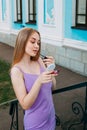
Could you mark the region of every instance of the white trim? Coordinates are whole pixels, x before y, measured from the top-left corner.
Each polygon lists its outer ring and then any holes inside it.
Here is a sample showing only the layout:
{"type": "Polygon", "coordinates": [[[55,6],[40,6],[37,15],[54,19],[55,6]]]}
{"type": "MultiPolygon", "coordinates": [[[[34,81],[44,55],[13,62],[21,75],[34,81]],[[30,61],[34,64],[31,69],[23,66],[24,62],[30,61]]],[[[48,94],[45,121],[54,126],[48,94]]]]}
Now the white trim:
{"type": "Polygon", "coordinates": [[[0,29],[0,33],[9,34],[13,34],[17,35],[20,30],[8,29],[10,28],[6,29],[0,29]]]}
{"type": "Polygon", "coordinates": [[[18,35],[18,34],[20,30],[18,30],[12,29],[10,32],[10,34],[18,35]]]}
{"type": "Polygon", "coordinates": [[[0,0],[0,20],[2,23],[2,1],[0,0]]]}
{"type": "Polygon", "coordinates": [[[4,28],[1,29],[0,27],[0,33],[9,34],[10,34],[10,29],[9,28],[3,29],[4,28]]]}
{"type": "Polygon", "coordinates": [[[56,28],[56,25],[46,24],[42,24],[43,27],[54,28],[56,28]]]}
{"type": "Polygon", "coordinates": [[[63,41],[64,40],[59,37],[48,35],[41,35],[41,40],[44,44],[45,43],[57,46],[62,46],[63,41]]]}
{"type": "Polygon", "coordinates": [[[25,16],[25,22],[28,22],[28,0],[25,0],[25,11],[26,9],[25,14],[26,18],[25,16]]]}
{"type": "Polygon", "coordinates": [[[72,26],[75,26],[75,19],[76,7],[76,0],[73,0],[72,3],[72,26]]]}
{"type": "Polygon", "coordinates": [[[82,50],[87,51],[87,42],[79,41],[77,40],[67,39],[68,38],[64,39],[63,46],[65,47],[69,47],[82,50]]]}
{"type": "Polygon", "coordinates": [[[16,9],[17,8],[16,5],[16,0],[14,0],[14,21],[17,21],[16,9]]]}
{"type": "MultiPolygon", "coordinates": [[[[48,24],[44,24],[44,6],[43,8],[44,4],[44,0],[40,0],[39,2],[38,0],[38,8],[39,6],[38,11],[39,12],[41,13],[38,13],[38,29],[42,35],[43,36],[47,36],[47,41],[49,36],[50,37],[49,40],[50,40],[49,43],[51,43],[51,40],[54,41],[56,36],[56,39],[58,36],[58,41],[62,40],[63,38],[63,17],[64,19],[63,14],[63,0],[54,0],[54,4],[55,16],[55,24],[54,25],[48,24]],[[54,39],[52,39],[53,36],[54,39]]],[[[46,37],[45,38],[46,40],[46,37]]]]}
{"type": "Polygon", "coordinates": [[[6,29],[6,33],[9,29],[10,31],[11,25],[11,16],[10,18],[11,12],[10,14],[11,5],[9,4],[11,4],[9,0],[6,0],[6,19],[4,20],[2,20],[2,4],[0,0],[0,12],[1,10],[0,15],[0,31],[3,31],[1,30],[5,31],[6,29]]]}

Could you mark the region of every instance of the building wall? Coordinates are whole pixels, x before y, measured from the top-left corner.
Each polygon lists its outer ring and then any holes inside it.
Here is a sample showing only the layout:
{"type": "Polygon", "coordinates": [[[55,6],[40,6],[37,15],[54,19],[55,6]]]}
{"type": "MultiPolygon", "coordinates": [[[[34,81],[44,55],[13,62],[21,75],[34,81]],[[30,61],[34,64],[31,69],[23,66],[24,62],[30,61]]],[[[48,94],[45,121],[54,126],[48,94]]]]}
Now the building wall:
{"type": "MultiPolygon", "coordinates": [[[[42,53],[45,55],[52,55],[55,57],[56,61],[56,63],[71,70],[81,74],[87,76],[87,36],[86,38],[87,31],[79,30],[70,28],[74,24],[73,17],[75,16],[71,15],[75,12],[73,12],[74,4],[75,0],[69,1],[71,0],[51,0],[52,5],[51,6],[47,0],[37,0],[37,24],[35,25],[26,25],[25,22],[26,3],[25,2],[27,1],[23,1],[23,21],[22,25],[23,25],[26,27],[32,27],[36,29],[41,33],[42,43],[41,53],[42,53]]],[[[8,20],[3,21],[0,14],[0,41],[4,43],[6,43],[12,46],[14,46],[17,35],[19,31],[22,27],[21,25],[17,24],[14,23],[14,10],[13,12],[14,5],[14,1],[8,0],[6,0],[8,4],[7,3],[8,20]]],[[[1,0],[0,1],[0,8],[1,6],[1,0]]],[[[0,10],[1,12],[1,7],[0,10]]]]}
{"type": "MultiPolygon", "coordinates": [[[[18,30],[22,28],[24,27],[22,26],[27,27],[28,27],[36,29],[38,28],[37,23],[35,24],[26,24],[26,20],[27,18],[26,13],[27,15],[27,10],[28,6],[27,8],[28,2],[28,0],[24,0],[26,1],[22,0],[22,10],[23,8],[22,12],[22,16],[23,18],[22,23],[17,23],[13,22],[15,21],[15,9],[14,11],[15,4],[15,0],[11,2],[12,18],[12,27],[14,30],[18,30]]],[[[38,7],[38,0],[36,0],[37,5],[38,7]]],[[[36,8],[36,10],[37,10],[37,9],[36,8]]]]}
{"type": "Polygon", "coordinates": [[[87,75],[87,30],[74,29],[70,27],[74,26],[75,22],[74,19],[75,21],[75,11],[74,13],[75,7],[75,0],[69,1],[71,0],[65,0],[65,12],[64,10],[65,14],[64,27],[64,38],[63,47],[65,48],[65,52],[66,52],[63,60],[66,62],[63,62],[67,65],[64,65],[68,68],[69,68],[74,71],[75,71],[84,75],[87,75]]]}
{"type": "Polygon", "coordinates": [[[65,16],[64,27],[65,31],[64,32],[64,37],[66,38],[73,39],[85,42],[87,42],[87,30],[83,30],[77,29],[73,28],[75,29],[71,28],[71,27],[75,25],[75,11],[74,13],[75,7],[75,1],[77,0],[66,0],[65,3],[65,16]]]}

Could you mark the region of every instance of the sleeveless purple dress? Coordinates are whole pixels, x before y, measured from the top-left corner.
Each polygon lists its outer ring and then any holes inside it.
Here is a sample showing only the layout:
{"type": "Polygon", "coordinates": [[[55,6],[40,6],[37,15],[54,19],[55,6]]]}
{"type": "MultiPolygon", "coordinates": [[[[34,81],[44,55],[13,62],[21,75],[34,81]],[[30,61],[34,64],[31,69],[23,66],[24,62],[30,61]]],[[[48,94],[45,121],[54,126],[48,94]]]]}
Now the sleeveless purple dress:
{"type": "MultiPolygon", "coordinates": [[[[46,83],[42,85],[38,96],[36,100],[33,105],[29,109],[25,110],[24,119],[24,126],[25,130],[55,130],[55,113],[53,101],[52,96],[52,82],[48,82],[50,83],[46,83]]],[[[29,92],[33,85],[35,81],[38,77],[40,75],[35,74],[31,74],[23,72],[25,84],[27,93],[29,92]]],[[[43,67],[42,68],[40,64],[40,72],[41,74],[44,70],[45,71],[43,67]]]]}

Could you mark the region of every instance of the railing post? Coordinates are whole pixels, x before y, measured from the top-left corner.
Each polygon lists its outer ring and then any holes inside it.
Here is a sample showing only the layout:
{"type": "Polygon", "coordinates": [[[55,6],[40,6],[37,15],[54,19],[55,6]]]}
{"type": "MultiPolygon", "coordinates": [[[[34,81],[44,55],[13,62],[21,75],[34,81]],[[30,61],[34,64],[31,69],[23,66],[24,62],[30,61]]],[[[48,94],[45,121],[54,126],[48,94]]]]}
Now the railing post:
{"type": "Polygon", "coordinates": [[[11,116],[12,120],[10,126],[10,130],[12,130],[13,127],[15,130],[19,130],[18,121],[18,101],[17,100],[12,102],[11,102],[10,106],[10,110],[9,113],[11,116]],[[15,119],[14,120],[14,118],[15,118],[15,119]]]}
{"type": "Polygon", "coordinates": [[[86,85],[86,91],[85,102],[85,106],[84,119],[84,126],[83,130],[87,130],[87,126],[86,128],[87,124],[87,83],[86,85]]]}

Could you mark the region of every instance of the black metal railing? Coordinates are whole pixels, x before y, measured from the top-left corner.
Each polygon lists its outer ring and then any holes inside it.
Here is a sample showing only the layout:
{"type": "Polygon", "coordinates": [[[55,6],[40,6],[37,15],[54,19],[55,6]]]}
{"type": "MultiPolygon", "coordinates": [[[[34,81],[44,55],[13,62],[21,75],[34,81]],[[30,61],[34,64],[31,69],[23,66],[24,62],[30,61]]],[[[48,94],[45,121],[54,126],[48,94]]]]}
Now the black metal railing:
{"type": "Polygon", "coordinates": [[[18,100],[14,100],[16,101],[12,101],[10,104],[10,108],[9,113],[11,116],[11,120],[12,118],[10,126],[10,130],[14,129],[15,130],[19,130],[19,126],[18,123],[19,125],[18,118],[18,100]]]}
{"type": "MultiPolygon", "coordinates": [[[[80,120],[78,122],[70,124],[69,126],[68,124],[67,130],[72,130],[73,127],[78,125],[83,124],[83,130],[87,130],[87,82],[82,82],[84,83],[81,83],[70,86],[59,89],[53,91],[52,94],[57,94],[66,92],[80,88],[86,87],[84,88],[86,88],[85,95],[85,105],[84,103],[85,107],[84,109],[83,107],[80,103],[76,101],[72,103],[72,110],[75,115],[79,115],[82,111],[82,116],[80,120]]],[[[12,101],[10,105],[10,109],[9,114],[10,114],[12,119],[11,121],[10,130],[12,130],[13,127],[15,130],[19,130],[18,117],[18,101],[16,100],[17,101],[12,101]]],[[[55,115],[56,119],[56,125],[59,126],[61,125],[61,123],[60,119],[57,114],[55,115]]],[[[73,130],[77,130],[79,129],[75,129],[73,130]]]]}

